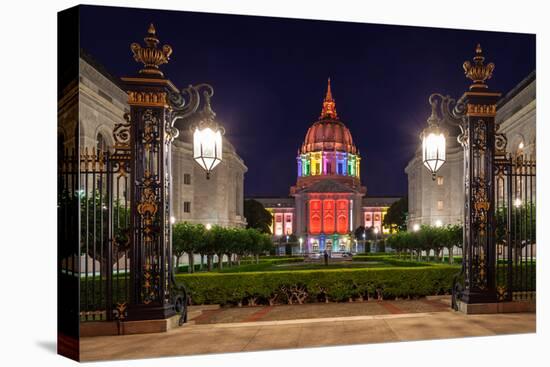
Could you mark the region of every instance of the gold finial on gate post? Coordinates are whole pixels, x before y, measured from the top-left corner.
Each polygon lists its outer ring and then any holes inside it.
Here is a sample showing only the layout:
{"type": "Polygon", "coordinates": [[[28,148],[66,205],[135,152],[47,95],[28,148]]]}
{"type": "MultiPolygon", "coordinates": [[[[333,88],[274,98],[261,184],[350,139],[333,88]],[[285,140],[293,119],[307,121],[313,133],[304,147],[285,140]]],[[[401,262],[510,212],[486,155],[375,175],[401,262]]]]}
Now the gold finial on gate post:
{"type": "Polygon", "coordinates": [[[144,64],[144,68],[139,71],[140,74],[158,75],[163,78],[164,74],[159,69],[160,65],[168,63],[173,50],[170,45],[163,45],[161,49],[157,48],[160,41],[156,35],[156,30],[152,22],[148,27],[147,35],[144,37],[145,47],[143,47],[137,43],[131,43],[130,48],[133,53],[135,61],[140,62],[144,64]]]}
{"type": "Polygon", "coordinates": [[[485,57],[483,55],[481,45],[477,44],[475,52],[476,53],[473,59],[474,63],[473,64],[469,61],[465,61],[463,64],[464,71],[467,78],[473,81],[473,83],[470,87],[470,90],[477,88],[489,88],[485,82],[492,77],[492,74],[496,64],[492,63],[485,65],[484,64],[485,57]]]}

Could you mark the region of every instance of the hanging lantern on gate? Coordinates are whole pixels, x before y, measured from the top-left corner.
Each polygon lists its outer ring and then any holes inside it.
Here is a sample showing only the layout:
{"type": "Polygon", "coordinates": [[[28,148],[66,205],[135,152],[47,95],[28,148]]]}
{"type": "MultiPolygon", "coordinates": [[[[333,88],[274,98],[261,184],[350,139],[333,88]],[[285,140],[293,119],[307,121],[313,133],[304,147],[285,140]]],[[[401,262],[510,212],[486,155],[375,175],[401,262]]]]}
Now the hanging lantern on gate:
{"type": "Polygon", "coordinates": [[[424,166],[431,172],[433,181],[435,179],[437,172],[446,161],[446,141],[447,131],[440,126],[440,121],[435,110],[437,104],[432,104],[432,115],[427,119],[428,127],[424,129],[420,136],[422,143],[422,158],[424,166]]]}
{"type": "Polygon", "coordinates": [[[210,179],[210,173],[222,160],[222,136],[225,132],[223,128],[215,122],[215,112],[211,109],[210,100],[211,95],[207,92],[204,93],[205,101],[205,105],[201,113],[200,119],[199,123],[192,126],[193,136],[193,155],[194,159],[206,172],[206,178],[210,179]]]}

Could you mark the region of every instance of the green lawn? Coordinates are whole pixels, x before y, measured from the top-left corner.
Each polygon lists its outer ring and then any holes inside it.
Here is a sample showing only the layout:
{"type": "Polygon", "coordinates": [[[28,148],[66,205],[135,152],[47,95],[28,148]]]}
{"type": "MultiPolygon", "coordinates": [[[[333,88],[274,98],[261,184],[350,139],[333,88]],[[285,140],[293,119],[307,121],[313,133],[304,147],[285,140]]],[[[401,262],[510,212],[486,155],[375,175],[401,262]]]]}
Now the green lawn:
{"type": "MultiPolygon", "coordinates": [[[[380,254],[358,255],[353,257],[353,261],[329,261],[329,265],[325,265],[323,259],[312,262],[304,262],[304,259],[300,257],[260,257],[260,261],[257,265],[254,259],[242,259],[240,267],[234,264],[230,268],[225,262],[221,270],[218,269],[216,263],[211,273],[236,273],[259,272],[273,272],[282,271],[305,270],[349,269],[374,268],[393,268],[406,267],[437,266],[441,263],[412,261],[409,259],[400,259],[394,254],[380,254]]],[[[195,273],[207,272],[205,266],[201,272],[195,265],[195,273]]],[[[180,273],[187,273],[187,267],[180,267],[180,273]]],[[[456,263],[454,266],[459,267],[460,263],[456,263]]]]}

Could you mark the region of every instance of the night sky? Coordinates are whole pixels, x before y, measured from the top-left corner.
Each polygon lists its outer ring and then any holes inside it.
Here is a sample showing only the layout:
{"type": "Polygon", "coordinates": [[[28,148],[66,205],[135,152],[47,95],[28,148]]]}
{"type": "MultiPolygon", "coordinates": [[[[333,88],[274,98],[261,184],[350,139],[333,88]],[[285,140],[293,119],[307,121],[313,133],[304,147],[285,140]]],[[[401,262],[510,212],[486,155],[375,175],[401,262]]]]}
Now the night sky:
{"type": "Polygon", "coordinates": [[[168,64],[161,67],[167,77],[179,87],[206,82],[214,86],[213,108],[229,139],[249,169],[245,177],[245,196],[287,196],[291,185],[296,182],[296,154],[309,127],[319,116],[329,76],[339,117],[350,130],[362,156],[361,175],[369,196],[407,195],[407,182],[404,168],[420,142],[418,137],[430,112],[427,98],[433,91],[460,97],[470,84],[463,74],[462,63],[474,56],[475,45],[481,42],[487,62],[494,62],[496,66],[493,77],[488,83],[492,89],[506,93],[535,69],[535,36],[530,34],[471,31],[369,24],[210,14],[186,12],[83,6],[81,14],[81,46],[115,76],[133,75],[141,68],[133,59],[129,46],[133,41],[142,44],[149,23],[155,23],[160,45],[170,44],[174,51],[168,64]]]}

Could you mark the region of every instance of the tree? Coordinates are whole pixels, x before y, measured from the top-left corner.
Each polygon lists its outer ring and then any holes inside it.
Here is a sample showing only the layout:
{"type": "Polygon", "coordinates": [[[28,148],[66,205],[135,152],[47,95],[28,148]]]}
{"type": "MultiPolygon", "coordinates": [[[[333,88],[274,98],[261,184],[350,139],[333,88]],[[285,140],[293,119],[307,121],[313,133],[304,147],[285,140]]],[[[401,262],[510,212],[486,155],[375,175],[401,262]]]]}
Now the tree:
{"type": "Polygon", "coordinates": [[[108,200],[106,195],[97,190],[86,194],[82,194],[80,198],[81,242],[81,253],[94,260],[100,262],[100,274],[107,274],[120,259],[127,254],[130,247],[130,207],[118,201],[113,201],[112,205],[113,235],[113,241],[108,241],[109,222],[108,221],[108,200]]]}
{"type": "Polygon", "coordinates": [[[252,199],[244,200],[244,215],[247,221],[247,228],[254,228],[258,230],[263,233],[267,233],[271,234],[270,228],[272,224],[273,218],[272,214],[267,210],[264,207],[261,203],[257,201],[252,199]]]}
{"type": "Polygon", "coordinates": [[[217,225],[214,225],[209,231],[211,238],[211,242],[213,254],[216,254],[218,257],[218,266],[219,270],[223,270],[223,256],[225,252],[226,243],[228,242],[227,229],[217,225]]]}
{"type": "Polygon", "coordinates": [[[392,232],[396,229],[400,231],[406,230],[406,221],[408,214],[408,201],[407,197],[404,197],[391,204],[383,220],[383,225],[388,228],[390,228],[390,232],[392,232]]]}
{"type": "Polygon", "coordinates": [[[422,250],[426,252],[427,259],[429,260],[430,251],[434,249],[434,254],[439,245],[439,233],[437,228],[430,226],[422,225],[419,231],[417,232],[419,236],[418,246],[419,260],[421,255],[422,250]]]}
{"type": "Polygon", "coordinates": [[[458,225],[450,225],[445,228],[446,235],[446,239],[445,244],[448,250],[449,254],[449,262],[451,265],[454,261],[453,256],[453,250],[455,246],[462,246],[463,240],[463,230],[462,226],[458,225]]]}
{"type": "Polygon", "coordinates": [[[363,233],[365,233],[366,229],[363,225],[361,225],[355,229],[354,234],[355,239],[359,240],[363,240],[363,233]]]}
{"type": "Polygon", "coordinates": [[[246,240],[245,245],[245,249],[246,253],[254,256],[256,260],[256,263],[259,263],[259,256],[264,250],[264,239],[268,237],[271,243],[270,235],[268,234],[262,233],[258,230],[253,228],[249,228],[244,231],[246,240]]]}
{"type": "Polygon", "coordinates": [[[525,246],[536,244],[536,207],[534,202],[527,202],[517,206],[512,206],[509,213],[507,206],[499,207],[496,211],[496,244],[508,248],[508,237],[511,241],[510,245],[512,248],[512,256],[517,263],[525,246]],[[508,219],[512,225],[509,228],[507,224],[508,219]]]}
{"type": "Polygon", "coordinates": [[[204,235],[204,239],[203,246],[202,245],[200,251],[201,256],[206,256],[207,260],[207,271],[212,271],[213,263],[213,256],[215,253],[215,237],[211,229],[205,231],[204,235]]]}
{"type": "Polygon", "coordinates": [[[184,253],[187,253],[189,258],[188,273],[194,273],[194,254],[199,251],[201,244],[204,240],[204,226],[201,224],[196,225],[185,222],[181,222],[174,225],[172,229],[172,248],[173,252],[176,257],[176,264],[179,264],[179,260],[184,253]]]}

